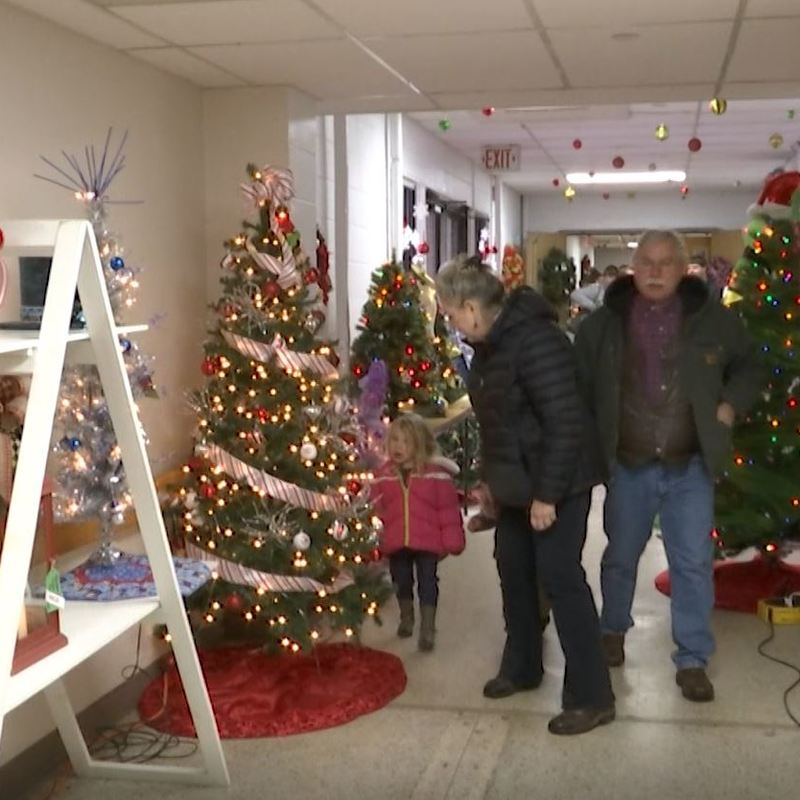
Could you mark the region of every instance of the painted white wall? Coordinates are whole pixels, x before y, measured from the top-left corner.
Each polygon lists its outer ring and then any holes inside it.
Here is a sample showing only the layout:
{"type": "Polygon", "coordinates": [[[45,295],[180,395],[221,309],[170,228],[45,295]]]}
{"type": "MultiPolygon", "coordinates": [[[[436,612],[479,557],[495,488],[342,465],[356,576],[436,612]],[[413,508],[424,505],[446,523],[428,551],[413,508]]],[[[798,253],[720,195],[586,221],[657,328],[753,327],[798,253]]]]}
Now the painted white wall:
{"type": "Polygon", "coordinates": [[[491,176],[468,158],[409,118],[403,117],[403,173],[405,178],[417,182],[449,199],[467,202],[469,206],[487,215],[491,212],[491,176]]]}
{"type": "Polygon", "coordinates": [[[348,116],[346,122],[348,173],[348,292],[350,315],[350,334],[354,337],[361,309],[367,299],[371,273],[389,258],[387,227],[387,184],[386,117],[380,114],[348,116]]]}
{"type": "MultiPolygon", "coordinates": [[[[202,104],[200,91],[181,80],[19,10],[0,4],[0,95],[3,105],[3,123],[0,129],[0,219],[83,217],[82,209],[68,192],[32,177],[41,170],[40,154],[59,160],[61,148],[73,153],[89,143],[102,145],[108,127],[130,132],[126,167],[114,184],[113,198],[144,201],[139,205],[112,205],[112,228],[122,236],[128,258],[144,267],[137,306],[132,310],[131,319],[145,321],[162,312],[167,316],[156,330],[140,337],[142,348],[155,357],[156,380],[163,391],[162,399],[141,401],[142,418],[151,440],[149,450],[156,471],[177,464],[186,455],[193,418],[186,407],[185,393],[202,379],[198,366],[205,334],[204,311],[205,303],[202,104]]],[[[134,630],[67,677],[71,695],[77,710],[85,707],[120,683],[120,670],[136,658],[134,630]]],[[[53,728],[44,700],[38,696],[7,716],[0,751],[3,764],[53,728]]],[[[156,655],[151,637],[144,636],[141,664],[146,667],[156,655]]],[[[16,306],[17,297],[5,301],[16,306]]]]}
{"type": "Polygon", "coordinates": [[[505,184],[499,183],[499,191],[501,196],[500,209],[500,239],[497,243],[500,256],[502,259],[503,248],[508,244],[514,245],[521,250],[523,237],[522,224],[522,198],[519,192],[505,184]]]}
{"type": "Polygon", "coordinates": [[[574,231],[584,232],[599,231],[613,231],[636,232],[649,228],[703,229],[707,228],[736,229],[747,220],[747,208],[759,193],[754,190],[731,192],[703,192],[691,193],[683,200],[676,189],[668,193],[643,191],[637,192],[634,198],[630,198],[624,193],[613,195],[607,200],[596,194],[580,194],[571,202],[567,202],[559,192],[546,195],[527,195],[524,199],[524,222],[526,231],[541,232],[574,231]]]}

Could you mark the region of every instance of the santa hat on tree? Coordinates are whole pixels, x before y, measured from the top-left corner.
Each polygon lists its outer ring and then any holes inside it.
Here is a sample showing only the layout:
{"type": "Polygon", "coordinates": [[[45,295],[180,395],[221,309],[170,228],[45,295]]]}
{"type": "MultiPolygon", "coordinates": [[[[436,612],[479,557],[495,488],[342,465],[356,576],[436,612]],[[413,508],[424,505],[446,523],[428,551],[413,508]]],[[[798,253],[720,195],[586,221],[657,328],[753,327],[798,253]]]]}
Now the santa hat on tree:
{"type": "MultiPolygon", "coordinates": [[[[750,216],[765,216],[775,219],[788,219],[792,216],[793,196],[800,186],[800,171],[774,173],[767,177],[758,200],[747,209],[750,216]]],[[[800,206],[800,193],[794,201],[795,208],[800,206]]]]}

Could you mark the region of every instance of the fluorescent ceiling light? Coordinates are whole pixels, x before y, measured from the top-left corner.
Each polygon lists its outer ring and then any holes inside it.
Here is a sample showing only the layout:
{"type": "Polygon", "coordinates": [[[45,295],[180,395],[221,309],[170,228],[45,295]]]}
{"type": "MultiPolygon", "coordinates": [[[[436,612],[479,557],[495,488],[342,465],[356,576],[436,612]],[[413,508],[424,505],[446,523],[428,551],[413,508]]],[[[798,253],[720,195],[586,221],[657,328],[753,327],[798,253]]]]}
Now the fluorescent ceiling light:
{"type": "Polygon", "coordinates": [[[628,248],[635,249],[638,247],[638,243],[636,242],[628,242],[627,245],[628,248]]]}
{"type": "Polygon", "coordinates": [[[647,184],[671,182],[683,182],[686,178],[686,172],[679,170],[658,170],[654,171],[630,172],[602,172],[590,174],[585,172],[571,173],[566,175],[567,182],[576,185],[601,184],[647,184]]]}

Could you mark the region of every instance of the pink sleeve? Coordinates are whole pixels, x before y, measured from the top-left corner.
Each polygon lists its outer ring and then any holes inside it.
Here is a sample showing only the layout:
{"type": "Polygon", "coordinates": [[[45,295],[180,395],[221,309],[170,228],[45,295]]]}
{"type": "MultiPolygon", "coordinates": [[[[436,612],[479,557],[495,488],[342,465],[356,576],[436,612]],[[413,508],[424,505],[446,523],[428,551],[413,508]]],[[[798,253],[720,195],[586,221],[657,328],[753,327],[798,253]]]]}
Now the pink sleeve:
{"type": "Polygon", "coordinates": [[[438,480],[438,513],[444,550],[447,554],[456,555],[460,554],[465,549],[465,537],[463,519],[461,514],[459,498],[456,488],[451,480],[438,480]]]}

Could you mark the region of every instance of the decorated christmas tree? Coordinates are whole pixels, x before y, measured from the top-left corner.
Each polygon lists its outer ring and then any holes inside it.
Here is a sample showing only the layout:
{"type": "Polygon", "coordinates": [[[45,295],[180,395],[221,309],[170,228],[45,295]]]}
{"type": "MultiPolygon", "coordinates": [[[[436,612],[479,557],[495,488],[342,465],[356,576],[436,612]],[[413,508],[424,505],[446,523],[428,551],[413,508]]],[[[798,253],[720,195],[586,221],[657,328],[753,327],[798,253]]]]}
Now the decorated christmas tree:
{"type": "Polygon", "coordinates": [[[718,544],[723,552],[736,552],[753,545],[767,555],[780,555],[787,540],[800,538],[800,337],[798,323],[800,316],[800,213],[800,172],[780,174],[768,180],[758,202],[751,210],[752,218],[745,230],[746,248],[736,267],[722,300],[737,312],[760,349],[766,367],[767,383],[761,397],[744,420],[738,421],[733,431],[734,451],[733,462],[718,487],[716,512],[718,544]]]}
{"type": "Polygon", "coordinates": [[[388,415],[393,419],[399,412],[412,410],[424,416],[443,416],[448,404],[465,394],[452,362],[460,353],[448,336],[442,319],[437,314],[435,290],[429,277],[415,267],[407,270],[397,263],[389,262],[373,272],[368,299],[364,306],[358,326],[359,334],[352,345],[351,368],[353,379],[357,382],[366,374],[373,360],[383,360],[388,367],[389,381],[386,403],[388,415]]]}
{"type": "Polygon", "coordinates": [[[181,492],[187,552],[192,556],[216,561],[215,579],[196,600],[206,624],[227,620],[234,629],[241,623],[270,649],[305,650],[334,633],[355,638],[366,615],[374,617],[388,588],[373,568],[381,522],[372,513],[367,494],[367,477],[356,456],[361,434],[350,405],[336,394],[337,360],[331,346],[315,336],[325,316],[318,283],[320,275],[303,253],[287,206],[293,194],[291,173],[271,167],[250,167],[242,191],[253,207],[256,221],[244,223],[241,231],[227,242],[223,262],[222,295],[216,307],[217,316],[202,365],[207,385],[193,397],[199,418],[195,456],[185,468],[186,482],[181,492]]]}
{"type": "MultiPolygon", "coordinates": [[[[112,525],[121,523],[131,502],[126,482],[122,454],[118,446],[96,368],[92,365],[65,366],[55,422],[54,445],[55,479],[58,489],[54,494],[54,509],[59,520],[99,518],[102,530],[100,547],[93,558],[98,563],[113,564],[117,554],[111,543],[112,525]]],[[[125,166],[124,150],[127,134],[123,136],[119,144],[112,146],[112,131],[109,129],[102,152],[96,152],[94,146],[85,147],[83,158],[64,153],[65,163],[61,168],[47,158],[42,159],[54,172],[54,176],[37,176],[71,192],[81,204],[94,229],[115,321],[122,325],[124,315],[136,303],[138,269],[126,255],[121,237],[110,228],[108,221],[109,204],[121,201],[110,199],[109,190],[114,180],[125,166]]],[[[152,374],[151,359],[139,349],[134,337],[125,335],[119,338],[134,398],[156,397],[152,374]]],[[[84,324],[77,298],[72,324],[79,327],[84,324]]]]}
{"type": "Polygon", "coordinates": [[[539,272],[539,278],[542,295],[557,309],[563,309],[568,306],[570,294],[575,287],[575,266],[567,257],[564,252],[554,247],[547,254],[542,260],[539,272]]]}

